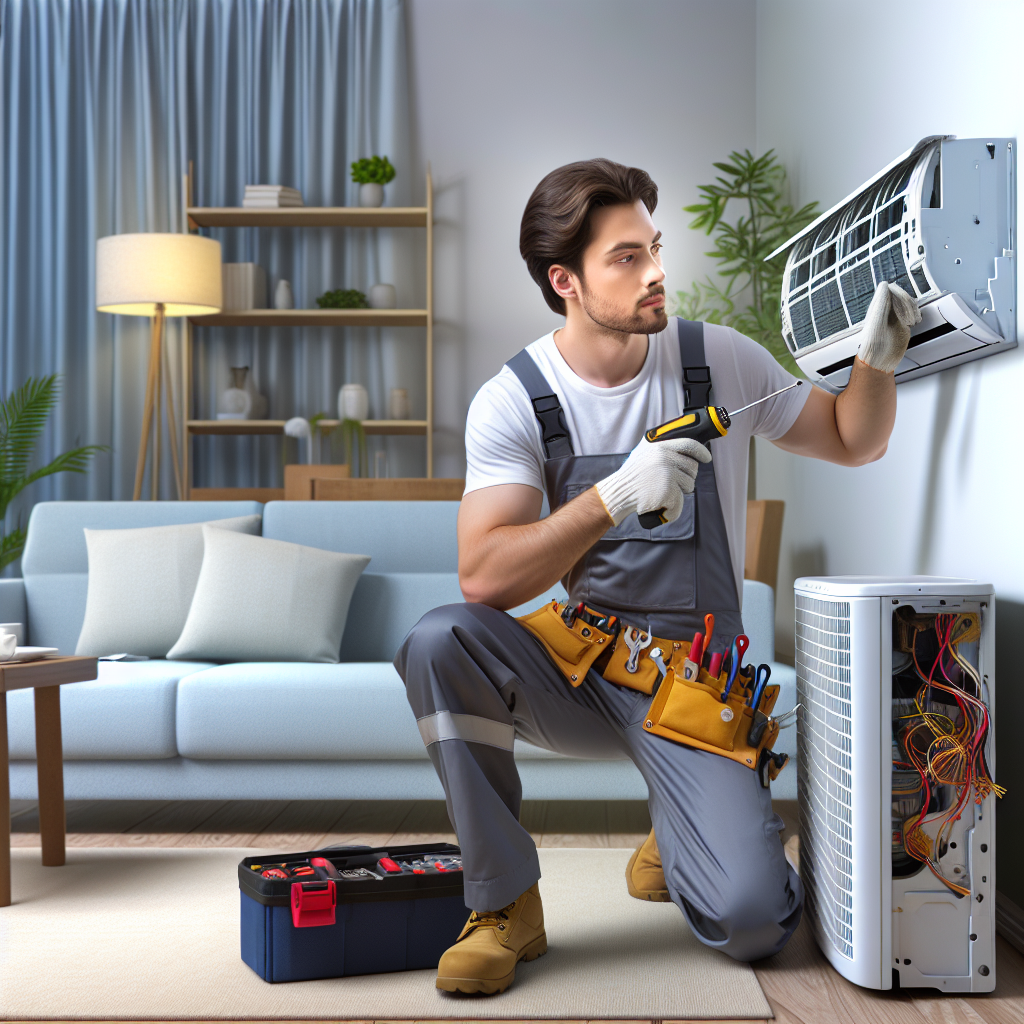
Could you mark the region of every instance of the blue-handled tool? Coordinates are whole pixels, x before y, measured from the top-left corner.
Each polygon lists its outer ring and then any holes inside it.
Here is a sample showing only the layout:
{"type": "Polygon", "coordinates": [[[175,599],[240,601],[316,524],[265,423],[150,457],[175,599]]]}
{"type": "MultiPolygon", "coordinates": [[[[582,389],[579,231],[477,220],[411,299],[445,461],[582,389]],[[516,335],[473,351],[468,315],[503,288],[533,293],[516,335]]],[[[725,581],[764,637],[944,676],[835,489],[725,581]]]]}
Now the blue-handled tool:
{"type": "Polygon", "coordinates": [[[760,703],[763,691],[771,675],[771,669],[769,665],[763,663],[757,667],[755,675],[755,681],[750,706],[757,709],[760,703]]]}
{"type": "Polygon", "coordinates": [[[742,658],[749,646],[749,638],[743,634],[739,634],[734,638],[730,650],[730,670],[727,684],[722,693],[721,701],[725,702],[741,667],[742,658]]]}

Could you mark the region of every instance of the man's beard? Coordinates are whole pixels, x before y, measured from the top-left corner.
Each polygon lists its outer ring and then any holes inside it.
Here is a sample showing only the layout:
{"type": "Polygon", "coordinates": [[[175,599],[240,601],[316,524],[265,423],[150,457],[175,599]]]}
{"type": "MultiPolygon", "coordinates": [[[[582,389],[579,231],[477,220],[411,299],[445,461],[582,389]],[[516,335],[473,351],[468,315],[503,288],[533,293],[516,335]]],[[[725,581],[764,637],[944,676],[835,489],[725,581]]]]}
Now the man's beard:
{"type": "MultiPolygon", "coordinates": [[[[581,290],[580,303],[590,319],[603,328],[625,334],[637,334],[660,333],[668,327],[668,317],[663,306],[658,312],[657,319],[652,323],[646,320],[642,312],[638,309],[626,316],[612,307],[601,304],[584,285],[581,290]]],[[[644,301],[652,297],[648,295],[644,301]]]]}

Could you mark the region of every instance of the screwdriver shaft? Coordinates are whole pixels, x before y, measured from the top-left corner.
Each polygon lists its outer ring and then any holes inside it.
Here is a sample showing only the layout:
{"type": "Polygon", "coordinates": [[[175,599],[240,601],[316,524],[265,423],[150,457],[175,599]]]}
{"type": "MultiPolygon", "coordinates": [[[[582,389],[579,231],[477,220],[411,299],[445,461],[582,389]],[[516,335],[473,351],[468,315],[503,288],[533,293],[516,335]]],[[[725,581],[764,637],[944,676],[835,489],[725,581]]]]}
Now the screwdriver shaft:
{"type": "Polygon", "coordinates": [[[747,405],[729,413],[730,418],[734,417],[740,413],[744,412],[755,406],[767,401],[795,387],[801,386],[803,381],[798,380],[793,383],[747,405]]]}

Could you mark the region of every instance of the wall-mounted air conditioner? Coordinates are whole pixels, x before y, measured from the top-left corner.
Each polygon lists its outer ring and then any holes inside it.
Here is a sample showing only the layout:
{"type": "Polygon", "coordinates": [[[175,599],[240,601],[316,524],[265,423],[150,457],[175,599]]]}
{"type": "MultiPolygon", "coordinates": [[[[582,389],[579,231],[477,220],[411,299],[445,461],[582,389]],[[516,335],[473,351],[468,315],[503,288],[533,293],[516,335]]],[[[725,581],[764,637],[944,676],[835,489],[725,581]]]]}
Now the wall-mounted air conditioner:
{"type": "Polygon", "coordinates": [[[907,355],[896,371],[897,383],[1016,346],[1014,139],[956,139],[951,136],[930,136],[920,142],[774,252],[769,259],[789,249],[781,298],[784,339],[807,377],[837,392],[846,385],[861,341],[860,329],[876,287],[883,279],[897,284],[918,300],[923,319],[913,330],[907,355]]]}

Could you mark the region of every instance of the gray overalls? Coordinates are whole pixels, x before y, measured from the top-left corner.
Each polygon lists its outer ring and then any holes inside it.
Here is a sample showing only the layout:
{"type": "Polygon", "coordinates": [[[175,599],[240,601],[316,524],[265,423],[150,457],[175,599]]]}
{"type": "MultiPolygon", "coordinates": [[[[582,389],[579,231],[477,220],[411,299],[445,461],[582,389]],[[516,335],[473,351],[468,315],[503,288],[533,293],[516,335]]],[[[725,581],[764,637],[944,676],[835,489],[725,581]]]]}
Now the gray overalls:
{"type": "MultiPolygon", "coordinates": [[[[464,853],[466,904],[477,911],[501,909],[541,877],[535,844],[518,822],[522,789],[512,753],[515,737],[574,758],[631,758],[643,775],[649,791],[649,806],[670,894],[699,939],[743,961],[777,953],[799,923],[803,895],[800,881],[785,859],[778,833],[783,826],[755,772],[734,761],[648,734],[641,728],[651,697],[610,683],[592,669],[580,687],[573,689],[533,636],[505,613],[478,603],[435,608],[411,630],[395,660],[427,749],[446,792],[448,813],[464,853]]],[[[703,627],[703,613],[713,611],[718,650],[742,629],[729,547],[712,464],[700,465],[695,489],[678,520],[648,532],[634,514],[605,534],[563,580],[573,605],[581,601],[662,637],[687,639],[703,627]]],[[[530,396],[542,432],[548,503],[553,511],[617,469],[629,453],[576,457],[556,395],[525,350],[508,363],[530,396]]],[[[703,324],[677,320],[687,408],[710,404],[711,379],[704,355],[703,324]]]]}

